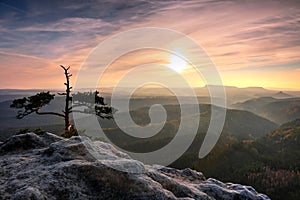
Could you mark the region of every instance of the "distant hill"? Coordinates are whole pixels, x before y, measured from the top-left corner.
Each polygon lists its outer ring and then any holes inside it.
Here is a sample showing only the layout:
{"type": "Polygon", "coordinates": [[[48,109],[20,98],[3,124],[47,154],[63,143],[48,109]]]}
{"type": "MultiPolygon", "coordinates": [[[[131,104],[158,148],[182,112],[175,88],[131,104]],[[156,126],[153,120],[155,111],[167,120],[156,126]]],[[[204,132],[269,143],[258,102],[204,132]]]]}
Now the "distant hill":
{"type": "MultiPolygon", "coordinates": [[[[262,87],[248,87],[242,88],[231,86],[224,86],[224,87],[226,91],[226,96],[228,105],[230,105],[238,102],[245,101],[251,99],[256,98],[273,95],[274,91],[266,89],[262,87]]],[[[209,96],[208,90],[208,86],[205,87],[196,89],[198,95],[198,93],[202,94],[205,94],[209,96]]],[[[210,87],[213,89],[216,88],[221,87],[219,86],[209,86],[210,87]]]]}
{"type": "Polygon", "coordinates": [[[25,96],[30,96],[42,91],[51,91],[53,93],[62,92],[62,91],[50,89],[31,89],[0,89],[0,103],[5,101],[12,100],[16,98],[21,98],[25,96]]]}
{"type": "MultiPolygon", "coordinates": [[[[16,132],[22,128],[28,128],[30,129],[40,127],[53,132],[62,132],[63,128],[63,121],[59,117],[47,115],[48,116],[39,116],[35,114],[29,115],[22,119],[16,119],[17,110],[9,107],[12,101],[13,100],[6,100],[0,103],[0,140],[3,140],[16,132]]],[[[172,124],[179,124],[179,118],[178,111],[179,107],[177,98],[173,96],[168,97],[164,96],[158,96],[154,97],[135,97],[130,100],[130,110],[136,110],[132,112],[137,119],[138,120],[145,120],[140,123],[148,122],[144,117],[148,115],[145,108],[150,106],[154,104],[159,104],[166,105],[169,113],[169,117],[176,120],[168,125],[173,126],[172,124]],[[144,111],[145,111],[144,115],[138,115],[144,111]]],[[[37,91],[30,91],[9,90],[9,93],[5,96],[6,90],[1,90],[2,94],[4,94],[3,99],[12,98],[18,98],[22,97],[22,95],[26,96],[37,91]]],[[[51,111],[56,111],[60,112],[63,108],[64,100],[62,97],[56,97],[54,101],[44,108],[43,109],[51,111]]],[[[210,104],[210,98],[205,96],[200,96],[196,99],[203,105],[201,109],[204,117],[204,110],[208,115],[208,110],[209,106],[203,106],[206,104],[210,104]]],[[[252,135],[259,134],[265,131],[264,128],[267,126],[262,126],[259,129],[264,131],[255,131],[255,125],[244,130],[250,130],[244,135],[252,135]]],[[[112,121],[106,120],[101,120],[102,126],[106,128],[117,127],[112,121]]],[[[232,123],[230,126],[232,130],[237,129],[240,130],[242,126],[242,122],[238,123],[232,123]],[[241,126],[239,129],[237,126],[241,126]]],[[[182,97],[187,105],[194,102],[191,101],[191,97],[182,97]]],[[[120,107],[117,113],[121,115],[125,108],[120,107]]],[[[120,105],[127,105],[121,102],[127,100],[120,98],[117,100],[120,101],[120,105]]],[[[202,121],[204,125],[204,120],[209,121],[209,116],[202,118],[202,121]]],[[[230,117],[232,118],[228,118],[229,121],[235,119],[235,117],[230,117]]],[[[235,113],[236,116],[240,117],[238,113],[235,113]]],[[[246,116],[252,116],[250,113],[246,116]]],[[[90,121],[87,119],[87,125],[90,121]]],[[[107,98],[107,102],[111,101],[107,98]]],[[[259,121],[260,120],[255,120],[252,122],[259,121]]],[[[232,115],[228,115],[229,117],[232,115]]],[[[170,130],[167,132],[171,132],[170,130]]]]}
{"type": "Polygon", "coordinates": [[[300,196],[300,118],[284,124],[277,129],[255,140],[242,141],[232,140],[230,136],[223,134],[219,141],[211,153],[203,159],[195,159],[198,152],[191,152],[187,153],[179,160],[171,166],[183,168],[190,166],[202,171],[210,177],[218,178],[223,181],[229,180],[242,182],[243,184],[254,185],[260,192],[264,192],[271,197],[271,199],[279,200],[283,199],[298,200],[300,196]]]}
{"type": "MultiPolygon", "coordinates": [[[[194,91],[197,97],[210,97],[209,88],[216,91],[221,88],[224,88],[226,93],[226,100],[228,105],[230,105],[238,102],[245,101],[250,99],[268,96],[273,96],[278,91],[274,90],[270,90],[262,87],[247,87],[241,88],[233,86],[207,85],[203,87],[194,87],[194,91]]],[[[174,97],[174,95],[170,89],[161,87],[142,87],[144,88],[139,88],[135,91],[133,95],[135,98],[139,98],[168,97],[174,97]]],[[[121,98],[130,91],[133,89],[128,87],[123,87],[120,93],[116,94],[121,98]]],[[[184,88],[175,88],[180,93],[177,95],[187,97],[190,93],[184,88]]],[[[113,88],[99,88],[100,93],[111,94],[113,88]]],[[[300,92],[296,91],[287,91],[284,93],[296,96],[300,96],[300,92]]],[[[203,103],[202,101],[198,103],[203,103]]]]}
{"type": "Polygon", "coordinates": [[[273,159],[272,156],[280,158],[280,165],[284,167],[284,166],[294,168],[298,168],[300,165],[300,118],[297,119],[282,125],[277,129],[271,133],[257,140],[253,145],[257,148],[259,152],[266,155],[266,157],[271,163],[273,159]]]}
{"type": "MultiPolygon", "coordinates": [[[[112,124],[108,125],[108,123],[102,120],[100,120],[101,127],[106,127],[104,129],[107,137],[116,144],[126,149],[145,152],[157,149],[171,141],[177,132],[179,127],[181,114],[179,105],[164,105],[167,115],[167,121],[162,130],[153,137],[145,139],[136,139],[123,133],[116,125],[112,124]]],[[[247,111],[235,110],[229,109],[226,114],[226,118],[222,134],[228,135],[234,140],[251,140],[256,139],[272,131],[278,127],[278,125],[268,120],[247,111]]],[[[198,150],[207,131],[211,115],[211,105],[207,104],[200,104],[200,124],[193,148],[198,149],[198,150]]],[[[150,121],[148,113],[149,107],[144,107],[130,112],[133,120],[138,124],[142,126],[149,125],[150,121]]],[[[194,126],[194,116],[199,114],[191,110],[188,116],[181,116],[188,118],[189,124],[184,125],[186,130],[194,126]]],[[[156,124],[150,124],[150,126],[159,126],[156,124]]],[[[119,113],[121,120],[123,113],[119,113]]],[[[129,126],[124,128],[130,130],[129,126]]],[[[221,108],[216,107],[216,110],[221,108]]],[[[188,107],[190,105],[184,105],[188,107]]],[[[109,123],[113,123],[113,121],[109,122],[109,123]]]]}
{"type": "Polygon", "coordinates": [[[278,92],[272,96],[273,98],[282,99],[295,97],[293,96],[281,91],[278,92]]]}
{"type": "MultiPolygon", "coordinates": [[[[235,104],[231,107],[238,109],[246,110],[254,113],[275,122],[279,124],[282,124],[286,122],[291,121],[300,117],[300,98],[290,98],[278,99],[271,97],[260,97],[262,98],[257,98],[245,101],[245,102],[235,104]]],[[[286,96],[285,93],[280,93],[281,95],[286,96]]]]}

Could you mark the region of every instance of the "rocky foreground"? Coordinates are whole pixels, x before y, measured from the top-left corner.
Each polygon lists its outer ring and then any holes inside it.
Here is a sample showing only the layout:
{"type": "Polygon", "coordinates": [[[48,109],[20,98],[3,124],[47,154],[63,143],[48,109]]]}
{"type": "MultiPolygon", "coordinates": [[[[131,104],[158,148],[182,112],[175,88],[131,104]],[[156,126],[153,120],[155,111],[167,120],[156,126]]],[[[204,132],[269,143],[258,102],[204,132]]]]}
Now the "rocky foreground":
{"type": "Polygon", "coordinates": [[[202,173],[189,169],[179,170],[171,168],[146,165],[138,161],[132,159],[127,155],[115,149],[112,145],[102,142],[93,142],[84,137],[73,137],[70,139],[64,139],[53,134],[47,133],[40,135],[32,133],[27,134],[17,135],[10,138],[0,145],[0,199],[18,199],[22,200],[49,199],[82,199],[86,200],[91,199],[198,199],[230,199],[234,200],[243,199],[252,200],[269,199],[266,195],[258,193],[250,186],[228,183],[223,183],[212,178],[206,179],[202,173]],[[116,169],[108,166],[115,166],[122,171],[116,169]]]}

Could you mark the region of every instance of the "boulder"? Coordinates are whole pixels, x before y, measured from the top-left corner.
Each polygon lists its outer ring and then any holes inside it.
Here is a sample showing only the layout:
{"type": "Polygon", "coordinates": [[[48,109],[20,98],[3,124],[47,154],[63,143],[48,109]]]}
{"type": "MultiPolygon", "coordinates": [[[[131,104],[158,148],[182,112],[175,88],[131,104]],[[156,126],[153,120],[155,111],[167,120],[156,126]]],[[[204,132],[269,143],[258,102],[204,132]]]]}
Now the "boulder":
{"type": "Polygon", "coordinates": [[[0,195],[1,199],[20,199],[24,200],[35,199],[57,199],[61,200],[66,199],[82,199],[86,200],[93,199],[187,199],[249,199],[258,200],[269,199],[266,195],[258,193],[252,187],[229,183],[223,183],[212,178],[206,179],[202,173],[189,169],[180,170],[156,165],[146,165],[138,161],[132,159],[126,154],[118,150],[108,143],[97,141],[92,141],[86,137],[73,137],[69,139],[65,139],[50,133],[38,135],[31,133],[27,133],[11,137],[0,145],[0,195]]]}

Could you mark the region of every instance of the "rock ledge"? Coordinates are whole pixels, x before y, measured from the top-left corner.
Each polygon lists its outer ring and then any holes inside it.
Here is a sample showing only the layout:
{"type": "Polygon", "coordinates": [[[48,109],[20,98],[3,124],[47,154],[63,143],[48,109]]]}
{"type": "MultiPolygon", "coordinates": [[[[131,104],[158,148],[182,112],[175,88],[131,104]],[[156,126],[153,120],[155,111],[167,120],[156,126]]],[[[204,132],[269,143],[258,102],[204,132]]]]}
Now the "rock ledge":
{"type": "Polygon", "coordinates": [[[0,195],[1,199],[18,199],[22,200],[57,199],[127,199],[229,199],[236,200],[240,199],[255,200],[260,200],[269,199],[266,195],[258,193],[252,187],[229,183],[223,183],[212,178],[206,179],[202,173],[189,169],[179,170],[167,167],[153,166],[145,165],[139,161],[133,160],[127,155],[115,149],[112,145],[102,142],[93,142],[84,137],[73,137],[70,139],[64,139],[53,134],[47,133],[39,135],[32,133],[13,136],[0,145],[0,195]],[[128,168],[133,172],[137,171],[143,173],[128,173],[108,167],[107,163],[112,163],[121,168],[128,168]],[[93,155],[97,154],[97,160],[93,155]],[[86,146],[90,146],[89,151],[86,146]]]}

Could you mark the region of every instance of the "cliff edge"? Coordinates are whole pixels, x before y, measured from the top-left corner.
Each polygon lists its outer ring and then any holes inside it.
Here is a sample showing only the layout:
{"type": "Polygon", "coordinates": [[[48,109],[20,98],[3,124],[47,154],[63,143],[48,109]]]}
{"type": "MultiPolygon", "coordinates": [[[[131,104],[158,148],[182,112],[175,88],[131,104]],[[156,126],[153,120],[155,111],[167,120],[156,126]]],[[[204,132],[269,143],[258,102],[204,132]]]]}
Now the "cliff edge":
{"type": "Polygon", "coordinates": [[[85,137],[73,137],[70,139],[65,139],[50,133],[38,135],[31,133],[27,133],[11,137],[0,145],[0,195],[1,199],[16,199],[24,200],[47,199],[51,200],[58,199],[85,199],[183,199],[232,199],[236,200],[240,199],[257,200],[270,199],[265,195],[259,193],[250,186],[244,186],[239,184],[227,183],[223,183],[212,178],[206,179],[202,173],[189,169],[179,170],[171,168],[152,165],[145,165],[138,161],[132,159],[126,154],[115,149],[112,145],[98,141],[94,142],[85,137]]]}

